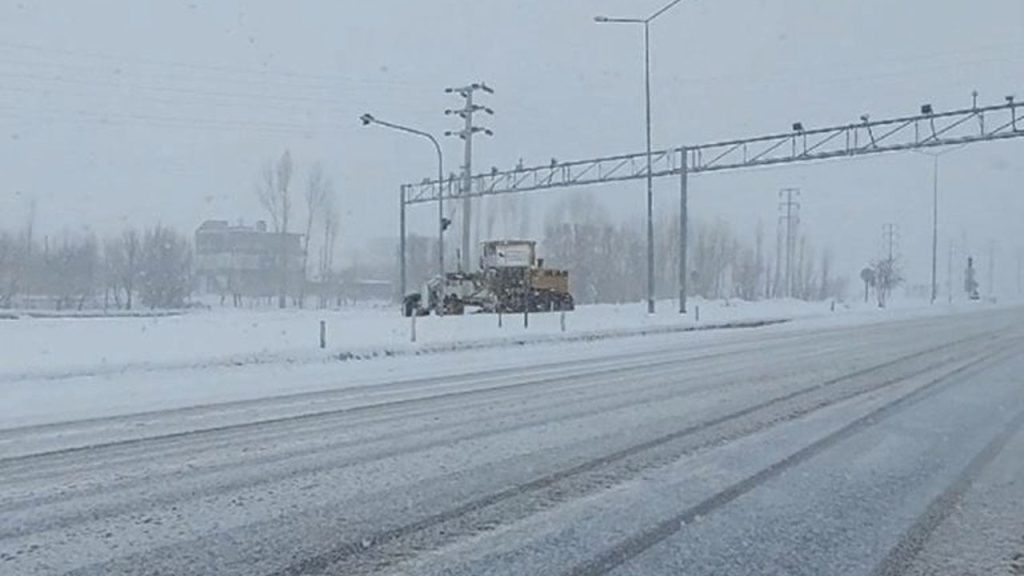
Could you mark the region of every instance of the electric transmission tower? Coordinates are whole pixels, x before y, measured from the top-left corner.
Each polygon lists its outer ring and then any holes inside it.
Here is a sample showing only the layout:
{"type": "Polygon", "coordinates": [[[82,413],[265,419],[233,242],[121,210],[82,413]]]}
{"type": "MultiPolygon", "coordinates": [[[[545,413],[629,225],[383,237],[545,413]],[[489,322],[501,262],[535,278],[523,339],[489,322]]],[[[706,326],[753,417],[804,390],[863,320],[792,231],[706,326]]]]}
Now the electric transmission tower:
{"type": "Polygon", "coordinates": [[[892,292],[901,280],[899,271],[896,262],[898,254],[899,229],[897,224],[887,223],[882,225],[882,242],[883,260],[876,273],[876,289],[879,295],[879,306],[884,308],[892,292]]]}
{"type": "Polygon", "coordinates": [[[472,212],[471,198],[472,188],[472,148],[473,136],[478,133],[483,133],[489,136],[494,136],[490,129],[474,125],[474,115],[478,112],[484,112],[490,115],[494,113],[491,108],[475,103],[474,96],[476,92],[481,91],[493,95],[493,90],[484,83],[474,83],[467,86],[456,88],[446,88],[445,93],[456,94],[464,99],[464,106],[459,109],[451,109],[445,110],[445,115],[458,115],[464,120],[464,127],[457,131],[446,131],[445,136],[457,136],[464,141],[464,157],[461,192],[463,198],[461,263],[461,269],[468,272],[470,268],[471,256],[470,252],[472,212]]]}
{"type": "Polygon", "coordinates": [[[888,223],[883,224],[883,251],[886,255],[887,261],[891,263],[895,261],[898,251],[898,237],[899,233],[898,224],[888,223]]]}
{"type": "Polygon", "coordinates": [[[798,228],[800,221],[800,202],[794,198],[800,198],[800,190],[796,188],[785,188],[779,191],[779,207],[779,234],[783,248],[778,251],[776,269],[783,273],[783,295],[788,298],[792,296],[792,266],[798,228]],[[784,259],[784,263],[780,260],[784,259]]]}

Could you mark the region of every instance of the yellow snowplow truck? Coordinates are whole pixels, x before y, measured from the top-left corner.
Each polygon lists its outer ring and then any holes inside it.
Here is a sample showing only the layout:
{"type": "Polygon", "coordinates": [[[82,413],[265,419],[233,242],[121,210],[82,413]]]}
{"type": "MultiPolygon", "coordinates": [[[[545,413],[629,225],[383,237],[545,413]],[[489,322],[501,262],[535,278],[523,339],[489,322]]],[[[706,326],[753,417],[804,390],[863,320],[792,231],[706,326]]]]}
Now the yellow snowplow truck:
{"type": "Polygon", "coordinates": [[[446,274],[445,278],[433,278],[425,284],[421,292],[407,295],[403,303],[404,315],[424,315],[441,311],[447,315],[463,314],[467,309],[488,313],[542,312],[574,309],[574,303],[569,287],[569,272],[564,270],[545,268],[543,260],[536,258],[536,242],[519,240],[496,240],[483,243],[479,271],[474,273],[459,272],[446,274]]]}

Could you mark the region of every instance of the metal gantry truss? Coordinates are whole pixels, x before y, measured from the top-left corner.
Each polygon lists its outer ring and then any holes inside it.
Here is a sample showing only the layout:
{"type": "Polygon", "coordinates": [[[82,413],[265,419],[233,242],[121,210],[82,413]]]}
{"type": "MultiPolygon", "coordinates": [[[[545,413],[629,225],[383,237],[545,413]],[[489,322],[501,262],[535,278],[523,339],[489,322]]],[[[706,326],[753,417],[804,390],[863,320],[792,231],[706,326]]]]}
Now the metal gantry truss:
{"type": "MultiPolygon", "coordinates": [[[[688,175],[803,163],[895,152],[954,146],[1024,137],[1023,103],[1016,103],[1008,96],[1006,104],[935,113],[930,106],[923,106],[919,115],[872,121],[866,114],[856,123],[807,130],[801,123],[793,124],[792,131],[764,136],[680,147],[653,152],[650,171],[653,177],[679,176],[680,186],[679,311],[686,312],[686,244],[688,175]]],[[[553,158],[547,165],[498,170],[472,176],[469,193],[452,178],[442,181],[427,179],[418,184],[408,184],[401,187],[401,247],[402,290],[405,294],[405,213],[407,206],[452,199],[547,190],[645,179],[647,175],[647,154],[643,152],[561,163],[553,158]]]]}
{"type": "MultiPolygon", "coordinates": [[[[807,130],[796,124],[792,132],[661,150],[653,153],[652,173],[655,178],[681,174],[684,154],[687,172],[693,174],[780,165],[999,140],[1024,136],[1024,104],[1010,101],[1005,104],[875,121],[865,116],[857,123],[807,130]]],[[[643,179],[647,174],[646,153],[637,153],[568,162],[554,160],[545,165],[498,170],[473,176],[471,197],[600,184],[643,179]]],[[[450,198],[461,198],[460,189],[449,181],[441,183],[430,179],[406,186],[405,202],[410,205],[437,201],[439,192],[450,198]]]]}

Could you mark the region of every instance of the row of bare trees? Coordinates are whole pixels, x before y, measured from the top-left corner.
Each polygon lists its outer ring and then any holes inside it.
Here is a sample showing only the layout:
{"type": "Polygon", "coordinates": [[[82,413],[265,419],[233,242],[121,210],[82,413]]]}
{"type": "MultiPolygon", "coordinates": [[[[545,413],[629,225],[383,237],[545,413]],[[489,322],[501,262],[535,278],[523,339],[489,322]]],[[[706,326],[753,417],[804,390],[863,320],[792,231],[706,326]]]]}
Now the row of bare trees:
{"type": "MultiPolygon", "coordinates": [[[[310,277],[309,260],[313,238],[320,238],[319,259],[316,275],[321,285],[329,285],[334,281],[333,274],[340,220],[333,182],[325,173],[321,163],[314,163],[308,171],[303,195],[304,227],[298,233],[302,234],[303,250],[301,264],[304,278],[310,277]]],[[[267,161],[261,171],[256,186],[257,198],[269,217],[275,233],[280,234],[280,248],[276,265],[279,272],[278,305],[281,309],[287,306],[289,269],[288,235],[292,233],[291,223],[295,217],[292,198],[295,169],[290,151],[286,150],[277,161],[267,161]]],[[[307,283],[302,281],[296,301],[300,307],[305,303],[307,283]]],[[[327,294],[320,291],[320,305],[325,306],[327,294]]]]}
{"type": "MultiPolygon", "coordinates": [[[[646,239],[642,227],[636,224],[615,224],[602,206],[590,197],[581,194],[570,196],[551,210],[545,217],[542,249],[550,265],[571,270],[574,294],[578,301],[591,303],[638,301],[646,295],[646,239]]],[[[752,242],[743,240],[728,223],[720,220],[711,223],[699,222],[691,224],[688,236],[688,290],[690,294],[712,299],[733,298],[752,300],[781,297],[786,293],[783,274],[771,253],[767,250],[762,226],[758,226],[752,242]]],[[[796,247],[788,292],[792,297],[805,300],[821,300],[844,297],[848,281],[834,275],[831,251],[825,250],[817,254],[807,237],[802,237],[796,247]]],[[[678,223],[676,218],[664,218],[656,227],[656,261],[655,278],[659,298],[674,297],[678,279],[678,223]]]]}
{"type": "Polygon", "coordinates": [[[45,237],[40,240],[34,239],[31,224],[19,232],[0,232],[0,307],[52,307],[58,310],[79,310],[102,306],[130,310],[139,302],[147,308],[180,308],[186,304],[192,286],[191,265],[192,252],[187,237],[160,224],[143,230],[128,228],[119,235],[100,240],[95,234],[66,232],[56,238],[45,237]]]}

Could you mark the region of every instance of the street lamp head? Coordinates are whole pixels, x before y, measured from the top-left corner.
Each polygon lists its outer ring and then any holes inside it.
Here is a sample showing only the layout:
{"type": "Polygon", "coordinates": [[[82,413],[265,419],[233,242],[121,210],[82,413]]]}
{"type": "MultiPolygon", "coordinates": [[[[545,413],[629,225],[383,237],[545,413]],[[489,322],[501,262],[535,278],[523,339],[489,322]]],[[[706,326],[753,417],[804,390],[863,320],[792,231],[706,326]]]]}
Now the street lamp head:
{"type": "Polygon", "coordinates": [[[860,118],[862,122],[866,124],[869,122],[870,118],[871,117],[867,114],[863,114],[860,118]]]}
{"type": "Polygon", "coordinates": [[[607,23],[609,20],[609,18],[605,16],[594,16],[594,21],[598,23],[607,23]]]}
{"type": "Polygon", "coordinates": [[[361,116],[360,119],[365,127],[375,122],[375,118],[370,114],[366,113],[361,116]]]}
{"type": "Polygon", "coordinates": [[[804,132],[805,129],[802,123],[803,122],[797,122],[792,125],[793,132],[804,132]]]}
{"type": "Polygon", "coordinates": [[[930,104],[926,104],[922,105],[920,110],[922,115],[932,115],[933,113],[933,106],[930,104]]]}
{"type": "Polygon", "coordinates": [[[1005,99],[1007,103],[1012,105],[1014,102],[1014,95],[1007,95],[1005,98],[1005,99]]]}

